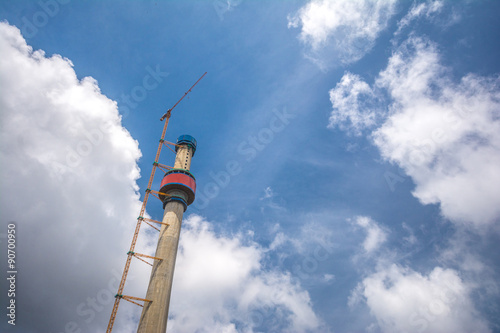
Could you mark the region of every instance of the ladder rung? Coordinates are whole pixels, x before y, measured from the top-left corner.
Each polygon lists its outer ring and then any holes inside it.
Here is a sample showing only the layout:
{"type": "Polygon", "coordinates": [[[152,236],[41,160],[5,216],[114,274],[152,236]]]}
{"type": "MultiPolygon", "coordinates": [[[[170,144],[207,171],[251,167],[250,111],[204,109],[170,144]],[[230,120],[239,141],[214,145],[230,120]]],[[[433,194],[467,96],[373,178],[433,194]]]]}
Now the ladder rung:
{"type": "Polygon", "coordinates": [[[156,260],[164,260],[161,258],[156,257],[143,254],[135,252],[133,255],[136,256],[144,257],[156,260]]]}
{"type": "Polygon", "coordinates": [[[156,260],[164,260],[161,258],[155,257],[143,254],[130,251],[126,254],[129,255],[131,255],[142,261],[147,264],[151,266],[154,266],[151,263],[141,258],[142,257],[151,259],[156,260]]]}
{"type": "Polygon", "coordinates": [[[159,224],[168,226],[170,224],[162,222],[155,220],[147,218],[142,219],[149,222],[151,222],[159,224]]]}
{"type": "Polygon", "coordinates": [[[171,142],[165,141],[163,141],[163,144],[175,154],[176,152],[169,146],[171,145],[176,146],[180,146],[171,142]]]}
{"type": "Polygon", "coordinates": [[[144,221],[146,224],[158,231],[160,231],[160,229],[158,229],[158,228],[154,226],[150,223],[148,221],[144,221]]]}
{"type": "Polygon", "coordinates": [[[134,256],[137,258],[137,259],[142,261],[147,264],[151,266],[152,266],[154,265],[149,262],[139,257],[134,256]]]}
{"type": "Polygon", "coordinates": [[[139,219],[146,222],[151,222],[159,224],[168,226],[170,224],[162,222],[155,220],[147,218],[141,217],[137,218],[139,219]]]}
{"type": "Polygon", "coordinates": [[[166,145],[179,146],[181,146],[175,143],[171,142],[170,142],[166,140],[165,140],[162,142],[166,145]]]}
{"type": "Polygon", "coordinates": [[[161,195],[168,196],[172,196],[166,193],[161,192],[153,190],[149,190],[150,193],[161,195]]]}
{"type": "Polygon", "coordinates": [[[173,167],[168,166],[160,163],[157,163],[157,166],[165,171],[171,170],[173,167]]]}
{"type": "Polygon", "coordinates": [[[171,195],[161,192],[152,190],[151,189],[147,189],[148,192],[152,194],[157,198],[160,200],[161,200],[158,195],[171,196],[171,195]]]}
{"type": "Polygon", "coordinates": [[[139,306],[143,307],[143,305],[133,301],[134,300],[136,300],[146,302],[151,302],[151,300],[145,299],[140,298],[131,296],[123,295],[116,295],[119,297],[130,302],[139,306]]]}

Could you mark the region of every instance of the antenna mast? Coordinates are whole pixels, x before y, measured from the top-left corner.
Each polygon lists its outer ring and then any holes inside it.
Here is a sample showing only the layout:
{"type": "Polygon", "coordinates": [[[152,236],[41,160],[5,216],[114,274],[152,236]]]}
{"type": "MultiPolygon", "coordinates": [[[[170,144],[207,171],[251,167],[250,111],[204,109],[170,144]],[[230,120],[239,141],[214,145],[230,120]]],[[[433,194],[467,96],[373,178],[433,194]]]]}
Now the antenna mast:
{"type": "Polygon", "coordinates": [[[207,73],[206,71],[191,87],[188,91],[186,91],[182,97],[175,103],[173,107],[168,110],[160,119],[160,121],[163,121],[168,115],[182,100],[198,83],[207,73]]]}
{"type": "Polygon", "coordinates": [[[160,258],[134,252],[142,222],[159,231],[161,230],[152,224],[157,224],[161,227],[166,225],[166,223],[154,220],[144,217],[148,200],[150,194],[152,194],[161,200],[159,196],[165,197],[166,194],[151,189],[157,167],[165,171],[172,169],[172,167],[158,163],[163,145],[165,145],[172,150],[168,145],[172,145],[177,148],[178,145],[164,140],[172,110],[179,104],[182,100],[197,84],[207,73],[206,71],[191,87],[160,119],[161,122],[166,119],[159,143],[153,166],[139,215],[130,248],[128,252],[124,270],[122,276],[115,299],[113,307],[106,332],[111,333],[115,321],[120,300],[123,299],[139,306],[143,307],[146,302],[151,302],[151,300],[131,296],[123,295],[124,288],[131,262],[133,256],[151,266],[157,261],[163,260],[160,258]],[[152,263],[146,260],[152,260],[152,263]]]}

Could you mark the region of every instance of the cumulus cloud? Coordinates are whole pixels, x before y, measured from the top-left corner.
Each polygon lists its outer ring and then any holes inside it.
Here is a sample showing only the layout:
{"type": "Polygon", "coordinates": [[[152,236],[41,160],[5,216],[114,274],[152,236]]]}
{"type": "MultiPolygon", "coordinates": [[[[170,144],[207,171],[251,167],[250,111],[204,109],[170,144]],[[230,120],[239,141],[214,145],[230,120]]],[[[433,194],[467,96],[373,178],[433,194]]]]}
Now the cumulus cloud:
{"type": "MultiPolygon", "coordinates": [[[[0,47],[2,51],[0,62],[0,133],[1,189],[0,211],[3,221],[15,221],[18,233],[18,256],[22,265],[18,279],[19,290],[15,300],[23,306],[24,320],[19,320],[17,328],[24,332],[103,331],[107,323],[140,206],[136,181],[139,176],[137,161],[141,155],[138,144],[122,126],[116,103],[102,94],[93,78],[78,79],[70,61],[58,55],[48,57],[41,51],[33,51],[16,28],[0,22],[0,47]]],[[[249,332],[266,328],[302,332],[317,329],[321,322],[313,311],[309,294],[292,280],[290,273],[264,267],[262,263],[266,255],[285,240],[281,232],[268,250],[251,241],[251,235],[217,236],[209,223],[198,216],[192,216],[184,222],[176,270],[169,328],[177,332],[249,332]]],[[[125,289],[126,294],[139,297],[145,295],[150,268],[134,260],[125,289]]],[[[141,308],[122,301],[114,329],[118,331],[134,331],[141,308]]],[[[144,236],[136,251],[151,254],[156,236],[144,236]]]]}
{"type": "Polygon", "coordinates": [[[476,303],[484,309],[490,306],[492,300],[498,299],[500,292],[500,285],[496,271],[497,269],[496,260],[495,256],[484,256],[485,250],[487,254],[492,253],[489,249],[490,243],[497,243],[498,240],[494,233],[479,236],[461,228],[459,228],[447,242],[446,246],[439,250],[439,262],[460,269],[461,277],[467,281],[473,281],[475,289],[474,291],[477,296],[476,303]]]}
{"type": "MultiPolygon", "coordinates": [[[[116,103],[102,94],[96,81],[89,77],[78,80],[70,60],[57,55],[47,57],[42,50],[35,51],[27,44],[17,28],[1,21],[0,26],[0,111],[0,159],[1,167],[0,186],[2,190],[0,209],[3,224],[12,221],[17,225],[17,256],[19,260],[16,300],[20,305],[17,329],[24,332],[61,332],[67,330],[97,331],[106,327],[125,258],[125,250],[129,246],[134,224],[140,205],[136,182],[140,172],[136,163],[141,155],[138,144],[122,126],[116,103]]],[[[138,281],[142,272],[133,273],[128,287],[130,292],[138,290],[133,281],[138,281]]]]}
{"type": "Polygon", "coordinates": [[[399,165],[417,184],[413,194],[424,204],[439,204],[444,216],[458,223],[472,223],[477,226],[496,222],[500,216],[500,83],[499,77],[486,78],[471,74],[465,76],[457,83],[451,77],[450,70],[441,64],[440,55],[437,46],[425,39],[413,36],[398,47],[388,61],[388,65],[379,75],[372,88],[355,75],[348,72],[330,93],[334,109],[328,125],[338,124],[341,129],[360,134],[363,128],[369,127],[378,115],[380,120],[371,134],[384,159],[399,165]],[[360,95],[372,96],[374,91],[385,92],[390,100],[384,117],[381,112],[376,114],[360,103],[360,95]]]}
{"type": "Polygon", "coordinates": [[[366,237],[363,243],[363,247],[366,254],[369,254],[375,251],[386,241],[387,237],[387,232],[382,229],[374,220],[369,217],[363,216],[358,216],[353,223],[363,228],[366,232],[366,237]]]}
{"type": "Polygon", "coordinates": [[[292,281],[290,274],[266,268],[262,263],[267,250],[263,248],[244,235],[225,236],[215,234],[211,224],[198,215],[192,215],[184,221],[177,261],[169,324],[169,329],[176,332],[235,332],[239,331],[250,332],[263,330],[303,332],[318,329],[320,321],[314,312],[308,293],[292,281]]]}
{"type": "Polygon", "coordinates": [[[333,128],[337,126],[341,129],[358,136],[362,135],[363,130],[375,126],[380,112],[377,107],[378,99],[372,88],[357,75],[348,72],[343,75],[340,81],[335,87],[329,91],[330,98],[333,108],[329,120],[328,128],[333,128]]]}
{"type": "Polygon", "coordinates": [[[500,214],[500,83],[499,77],[487,78],[471,74],[465,76],[457,83],[453,82],[444,66],[440,64],[439,53],[433,44],[421,38],[411,37],[390,59],[387,68],[380,73],[377,85],[386,89],[392,98],[391,114],[382,126],[373,133],[374,142],[379,148],[384,158],[399,165],[413,178],[416,188],[413,194],[424,204],[439,203],[444,216],[456,222],[471,222],[480,225],[497,221],[500,214]]]}
{"type": "Polygon", "coordinates": [[[312,0],[304,6],[294,15],[288,16],[288,27],[301,27],[300,40],[311,48],[307,56],[324,68],[331,60],[336,64],[347,64],[355,62],[361,58],[372,49],[375,41],[379,35],[386,27],[389,20],[394,14],[396,0],[380,0],[358,1],[343,0],[339,1],[323,0],[312,0]]]}
{"type": "Polygon", "coordinates": [[[370,275],[361,282],[352,294],[349,301],[350,306],[353,307],[360,302],[366,303],[371,313],[376,319],[378,325],[383,332],[458,332],[490,332],[487,325],[477,312],[472,303],[470,294],[471,290],[463,281],[455,270],[436,267],[427,275],[393,264],[370,275]]]}

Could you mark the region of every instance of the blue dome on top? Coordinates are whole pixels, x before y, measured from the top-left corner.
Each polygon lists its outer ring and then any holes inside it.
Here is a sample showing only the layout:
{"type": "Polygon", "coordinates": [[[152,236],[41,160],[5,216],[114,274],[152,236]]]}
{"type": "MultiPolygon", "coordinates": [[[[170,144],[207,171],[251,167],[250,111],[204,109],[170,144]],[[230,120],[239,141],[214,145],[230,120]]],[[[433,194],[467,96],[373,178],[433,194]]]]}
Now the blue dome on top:
{"type": "MultiPolygon", "coordinates": [[[[190,135],[182,135],[178,137],[177,142],[178,145],[190,145],[193,150],[193,157],[196,150],[197,144],[197,143],[196,139],[190,135]]],[[[178,147],[178,146],[176,146],[175,150],[177,153],[178,147]]]]}

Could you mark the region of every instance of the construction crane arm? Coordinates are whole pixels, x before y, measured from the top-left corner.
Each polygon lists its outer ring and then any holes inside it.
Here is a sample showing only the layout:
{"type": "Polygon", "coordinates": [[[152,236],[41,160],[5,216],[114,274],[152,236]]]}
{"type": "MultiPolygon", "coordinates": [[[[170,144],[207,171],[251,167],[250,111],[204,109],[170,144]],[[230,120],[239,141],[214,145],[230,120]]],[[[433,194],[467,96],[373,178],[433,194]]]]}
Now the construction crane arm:
{"type": "Polygon", "coordinates": [[[170,115],[171,112],[182,100],[196,85],[207,73],[206,71],[193,85],[189,90],[185,92],[183,96],[175,103],[173,107],[168,110],[160,119],[160,121],[163,121],[166,117],[170,115]]]}

